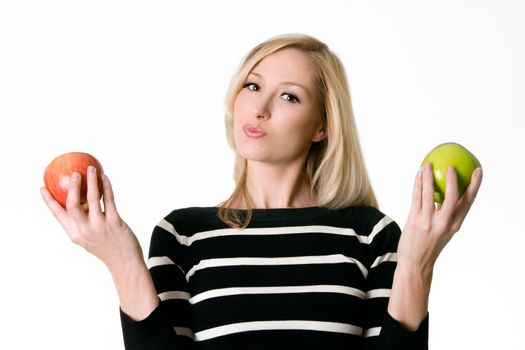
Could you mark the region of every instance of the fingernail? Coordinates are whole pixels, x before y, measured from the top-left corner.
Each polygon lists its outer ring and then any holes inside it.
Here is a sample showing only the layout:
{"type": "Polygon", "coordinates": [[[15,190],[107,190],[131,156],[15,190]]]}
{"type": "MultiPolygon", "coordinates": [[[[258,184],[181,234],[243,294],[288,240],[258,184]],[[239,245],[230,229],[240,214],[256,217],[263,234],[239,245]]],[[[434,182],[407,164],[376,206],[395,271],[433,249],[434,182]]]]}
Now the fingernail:
{"type": "Polygon", "coordinates": [[[73,172],[72,175],[72,180],[74,181],[78,181],[80,178],[80,174],[77,172],[73,172]]]}

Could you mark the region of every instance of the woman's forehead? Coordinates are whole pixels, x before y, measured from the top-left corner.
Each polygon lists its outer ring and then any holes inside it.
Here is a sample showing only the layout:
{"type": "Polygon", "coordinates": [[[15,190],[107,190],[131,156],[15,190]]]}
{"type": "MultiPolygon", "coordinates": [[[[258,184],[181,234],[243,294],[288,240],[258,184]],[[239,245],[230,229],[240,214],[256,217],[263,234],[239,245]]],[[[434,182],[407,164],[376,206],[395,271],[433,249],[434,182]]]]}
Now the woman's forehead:
{"type": "Polygon", "coordinates": [[[285,48],[269,55],[256,64],[250,72],[264,79],[279,80],[285,82],[293,82],[303,85],[314,86],[317,74],[317,69],[308,55],[299,49],[291,48],[285,48]]]}

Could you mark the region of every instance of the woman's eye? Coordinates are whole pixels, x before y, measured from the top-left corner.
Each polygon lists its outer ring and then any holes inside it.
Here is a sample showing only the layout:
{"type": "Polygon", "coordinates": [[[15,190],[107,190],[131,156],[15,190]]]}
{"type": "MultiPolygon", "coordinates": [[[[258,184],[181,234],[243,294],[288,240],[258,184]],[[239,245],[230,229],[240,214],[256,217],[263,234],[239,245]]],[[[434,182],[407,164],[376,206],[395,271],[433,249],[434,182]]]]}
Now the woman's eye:
{"type": "Polygon", "coordinates": [[[287,93],[283,93],[281,96],[284,100],[293,103],[298,103],[301,101],[295,95],[287,93]]]}
{"type": "Polygon", "coordinates": [[[255,83],[254,83],[249,82],[244,85],[244,88],[246,88],[251,91],[259,91],[260,89],[260,87],[255,83]]]}

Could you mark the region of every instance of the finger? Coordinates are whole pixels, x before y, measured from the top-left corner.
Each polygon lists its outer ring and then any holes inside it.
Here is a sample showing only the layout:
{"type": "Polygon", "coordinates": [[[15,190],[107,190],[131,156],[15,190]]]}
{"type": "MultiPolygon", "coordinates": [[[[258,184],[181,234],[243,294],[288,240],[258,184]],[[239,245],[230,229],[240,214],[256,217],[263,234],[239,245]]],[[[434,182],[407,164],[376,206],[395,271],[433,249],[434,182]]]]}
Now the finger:
{"type": "Polygon", "coordinates": [[[476,197],[482,182],[483,173],[481,168],[477,168],[472,174],[470,183],[467,189],[459,201],[458,207],[459,205],[457,216],[457,220],[460,220],[460,224],[462,222],[468,213],[476,197]]]}
{"type": "Polygon", "coordinates": [[[84,217],[84,212],[80,205],[81,178],[81,174],[77,172],[73,172],[71,175],[68,191],[66,202],[66,209],[69,214],[73,219],[78,220],[84,217]]]}
{"type": "Polygon", "coordinates": [[[41,187],[41,195],[45,203],[52,213],[53,215],[65,230],[68,224],[69,217],[64,209],[52,196],[49,192],[46,187],[41,187]]]}
{"type": "Polygon", "coordinates": [[[100,196],[100,191],[98,181],[97,169],[93,166],[89,166],[87,173],[87,199],[89,207],[89,216],[96,215],[101,215],[100,196]]]}
{"type": "Polygon", "coordinates": [[[429,219],[435,210],[434,197],[434,182],[431,163],[427,162],[424,166],[423,170],[422,179],[422,214],[429,219]]]}
{"type": "Polygon", "coordinates": [[[111,184],[108,177],[104,174],[102,175],[103,195],[103,201],[106,215],[110,218],[114,218],[118,217],[118,214],[114,199],[114,196],[111,184]]]}
{"type": "Polygon", "coordinates": [[[446,177],[446,187],[445,196],[443,204],[441,208],[441,212],[446,216],[452,217],[457,206],[458,198],[459,200],[458,186],[457,173],[454,167],[451,166],[447,168],[446,177]]]}
{"type": "Polygon", "coordinates": [[[422,198],[422,177],[423,171],[421,168],[417,173],[414,182],[414,184],[412,196],[412,202],[410,211],[409,215],[417,215],[421,212],[422,198]]]}

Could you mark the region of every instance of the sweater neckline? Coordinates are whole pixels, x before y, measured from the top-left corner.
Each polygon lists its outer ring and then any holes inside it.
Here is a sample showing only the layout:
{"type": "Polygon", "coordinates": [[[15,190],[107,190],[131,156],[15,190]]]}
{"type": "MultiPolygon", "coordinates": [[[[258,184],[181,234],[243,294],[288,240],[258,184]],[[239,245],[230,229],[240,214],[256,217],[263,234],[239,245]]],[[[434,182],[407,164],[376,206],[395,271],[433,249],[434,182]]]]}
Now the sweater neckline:
{"type": "MultiPolygon", "coordinates": [[[[287,207],[265,208],[252,208],[252,218],[258,220],[279,220],[285,217],[289,219],[292,218],[297,218],[314,217],[319,215],[320,211],[326,210],[327,208],[316,206],[310,206],[308,207],[287,207]]],[[[211,209],[218,211],[220,207],[216,206],[211,209]]],[[[245,209],[238,209],[242,212],[246,213],[248,211],[245,209]]]]}

